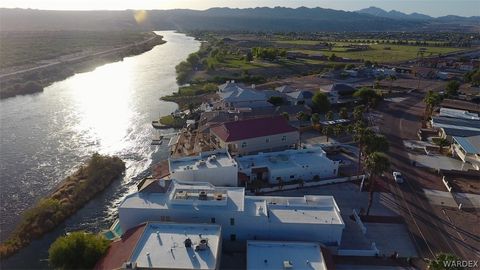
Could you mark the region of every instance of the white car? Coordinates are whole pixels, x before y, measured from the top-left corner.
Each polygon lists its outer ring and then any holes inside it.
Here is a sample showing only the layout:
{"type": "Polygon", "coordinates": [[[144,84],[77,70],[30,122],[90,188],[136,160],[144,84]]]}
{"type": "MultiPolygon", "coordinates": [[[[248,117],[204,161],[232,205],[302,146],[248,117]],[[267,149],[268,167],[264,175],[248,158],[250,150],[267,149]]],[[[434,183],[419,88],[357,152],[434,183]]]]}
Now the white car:
{"type": "Polygon", "coordinates": [[[399,172],[395,171],[394,170],[393,175],[395,182],[399,183],[400,184],[404,182],[404,180],[402,174],[399,172]]]}

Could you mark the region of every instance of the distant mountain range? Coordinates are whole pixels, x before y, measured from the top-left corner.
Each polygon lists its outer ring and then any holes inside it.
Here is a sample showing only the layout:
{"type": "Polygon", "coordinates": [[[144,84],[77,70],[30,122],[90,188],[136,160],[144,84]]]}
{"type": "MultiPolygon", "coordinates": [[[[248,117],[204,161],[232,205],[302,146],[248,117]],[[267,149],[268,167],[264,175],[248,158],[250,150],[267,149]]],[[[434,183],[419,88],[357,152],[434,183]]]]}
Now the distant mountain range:
{"type": "Polygon", "coordinates": [[[407,14],[399,11],[393,10],[387,11],[377,7],[371,7],[355,11],[358,13],[371,15],[377,17],[387,18],[401,20],[420,20],[425,21],[448,22],[452,22],[459,21],[476,23],[480,23],[480,16],[464,17],[452,15],[449,15],[435,18],[427,15],[414,12],[415,13],[407,14]]]}
{"type": "Polygon", "coordinates": [[[417,13],[407,14],[396,11],[387,12],[381,9],[371,7],[357,12],[351,12],[320,8],[290,8],[277,7],[273,8],[250,8],[246,9],[214,8],[202,11],[184,9],[147,11],[146,19],[140,23],[134,20],[134,11],[130,10],[120,11],[54,11],[27,9],[0,9],[0,31],[72,30],[162,30],[173,29],[182,31],[189,30],[212,30],[306,32],[325,31],[389,31],[438,30],[443,24],[448,24],[448,29],[454,29],[458,28],[466,30],[480,25],[479,17],[466,18],[455,16],[448,16],[440,18],[434,18],[417,13]]]}

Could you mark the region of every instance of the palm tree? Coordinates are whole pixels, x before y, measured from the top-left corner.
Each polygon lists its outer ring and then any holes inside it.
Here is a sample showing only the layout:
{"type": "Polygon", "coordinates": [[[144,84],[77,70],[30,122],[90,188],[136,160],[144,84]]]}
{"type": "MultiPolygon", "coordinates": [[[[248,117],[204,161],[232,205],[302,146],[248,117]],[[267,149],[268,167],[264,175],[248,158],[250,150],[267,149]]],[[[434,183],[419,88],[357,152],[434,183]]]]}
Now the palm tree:
{"type": "Polygon", "coordinates": [[[287,112],[283,112],[281,115],[288,121],[290,120],[290,117],[288,113],[287,112]]]}
{"type": "Polygon", "coordinates": [[[354,131],[353,138],[354,140],[358,145],[359,152],[358,153],[357,178],[359,178],[360,173],[362,170],[362,158],[365,154],[365,148],[367,144],[367,143],[372,141],[371,137],[375,135],[373,131],[369,129],[364,126],[363,122],[358,121],[358,122],[354,124],[354,131]]]}
{"type": "Polygon", "coordinates": [[[368,217],[373,202],[373,198],[374,186],[376,181],[376,177],[389,170],[390,168],[390,162],[388,158],[384,153],[378,152],[373,152],[366,157],[365,162],[365,167],[369,174],[369,199],[366,214],[368,217]]]}
{"type": "Polygon", "coordinates": [[[341,108],[339,113],[341,118],[343,119],[347,119],[349,118],[349,114],[347,108],[345,107],[343,107],[341,108]]]}
{"type": "Polygon", "coordinates": [[[334,116],[333,110],[332,112],[331,110],[327,112],[325,118],[326,116],[326,119],[330,121],[333,120],[334,116]]]}
{"type": "Polygon", "coordinates": [[[390,75],[388,78],[389,82],[390,80],[389,92],[390,92],[392,91],[393,83],[396,79],[397,80],[396,76],[394,75],[390,75]]]}
{"type": "Polygon", "coordinates": [[[339,125],[335,125],[333,128],[333,132],[336,137],[337,137],[342,134],[344,129],[342,125],[338,124],[339,125]]]}
{"type": "Polygon", "coordinates": [[[320,119],[320,117],[318,113],[313,113],[315,114],[312,114],[311,118],[312,126],[314,127],[319,123],[320,119]]]}
{"type": "Polygon", "coordinates": [[[353,115],[354,120],[359,121],[363,119],[363,115],[365,111],[365,106],[363,105],[359,105],[355,107],[354,106],[353,115]]]}
{"type": "Polygon", "coordinates": [[[327,142],[329,141],[329,137],[332,135],[333,131],[333,129],[331,125],[327,125],[322,128],[322,132],[327,138],[327,142]]]}
{"type": "Polygon", "coordinates": [[[424,116],[425,117],[424,120],[426,122],[433,112],[434,108],[440,104],[442,100],[442,98],[439,94],[434,92],[430,90],[425,96],[423,100],[426,105],[424,116]]]}

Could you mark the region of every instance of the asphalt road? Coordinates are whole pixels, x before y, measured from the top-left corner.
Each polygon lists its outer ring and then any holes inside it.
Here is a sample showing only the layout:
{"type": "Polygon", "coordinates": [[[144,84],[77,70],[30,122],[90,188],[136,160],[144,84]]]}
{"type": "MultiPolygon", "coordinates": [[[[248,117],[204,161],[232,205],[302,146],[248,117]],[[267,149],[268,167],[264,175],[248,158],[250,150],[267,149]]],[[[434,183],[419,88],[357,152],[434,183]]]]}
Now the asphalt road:
{"type": "MultiPolygon", "coordinates": [[[[372,122],[379,127],[379,131],[386,136],[390,143],[390,157],[393,170],[401,171],[407,181],[402,184],[396,184],[390,175],[384,185],[396,197],[418,253],[421,258],[433,258],[436,253],[443,252],[453,253],[463,259],[478,259],[480,247],[476,244],[479,236],[471,233],[472,229],[461,230],[453,224],[445,214],[441,207],[431,205],[425,196],[422,188],[441,183],[440,177],[425,170],[411,165],[408,155],[408,151],[403,144],[403,140],[419,139],[416,134],[421,125],[421,120],[425,107],[422,100],[425,93],[429,89],[428,85],[423,92],[413,92],[405,95],[406,98],[398,102],[383,102],[373,114],[378,114],[372,122]],[[474,239],[473,244],[465,242],[465,236],[474,239]]],[[[431,84],[430,88],[435,87],[431,84]]]]}

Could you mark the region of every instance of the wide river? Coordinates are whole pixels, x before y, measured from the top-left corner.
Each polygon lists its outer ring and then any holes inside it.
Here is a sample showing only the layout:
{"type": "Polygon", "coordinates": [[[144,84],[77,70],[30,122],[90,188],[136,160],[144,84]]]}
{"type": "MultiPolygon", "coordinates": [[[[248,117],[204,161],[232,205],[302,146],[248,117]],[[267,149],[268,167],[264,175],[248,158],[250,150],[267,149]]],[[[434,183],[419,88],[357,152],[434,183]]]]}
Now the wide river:
{"type": "MultiPolygon", "coordinates": [[[[200,43],[192,38],[172,31],[155,32],[163,36],[167,43],[155,47],[151,50],[140,55],[126,58],[122,61],[104,65],[90,72],[78,74],[47,87],[43,93],[0,100],[0,205],[1,213],[0,234],[2,242],[12,230],[24,211],[58,185],[61,180],[72,172],[94,152],[119,156],[128,164],[125,178],[113,184],[55,230],[9,259],[3,262],[0,268],[4,269],[17,268],[47,268],[48,247],[55,238],[66,231],[79,230],[87,230],[97,232],[107,228],[115,219],[119,202],[128,194],[136,189],[135,185],[141,177],[148,173],[151,165],[168,157],[168,151],[165,145],[151,147],[150,142],[155,132],[152,128],[151,121],[162,115],[170,114],[177,108],[176,104],[158,100],[162,96],[167,95],[177,90],[175,66],[193,52],[199,49],[200,43]]],[[[164,133],[170,133],[174,130],[165,130],[164,133]]]]}

